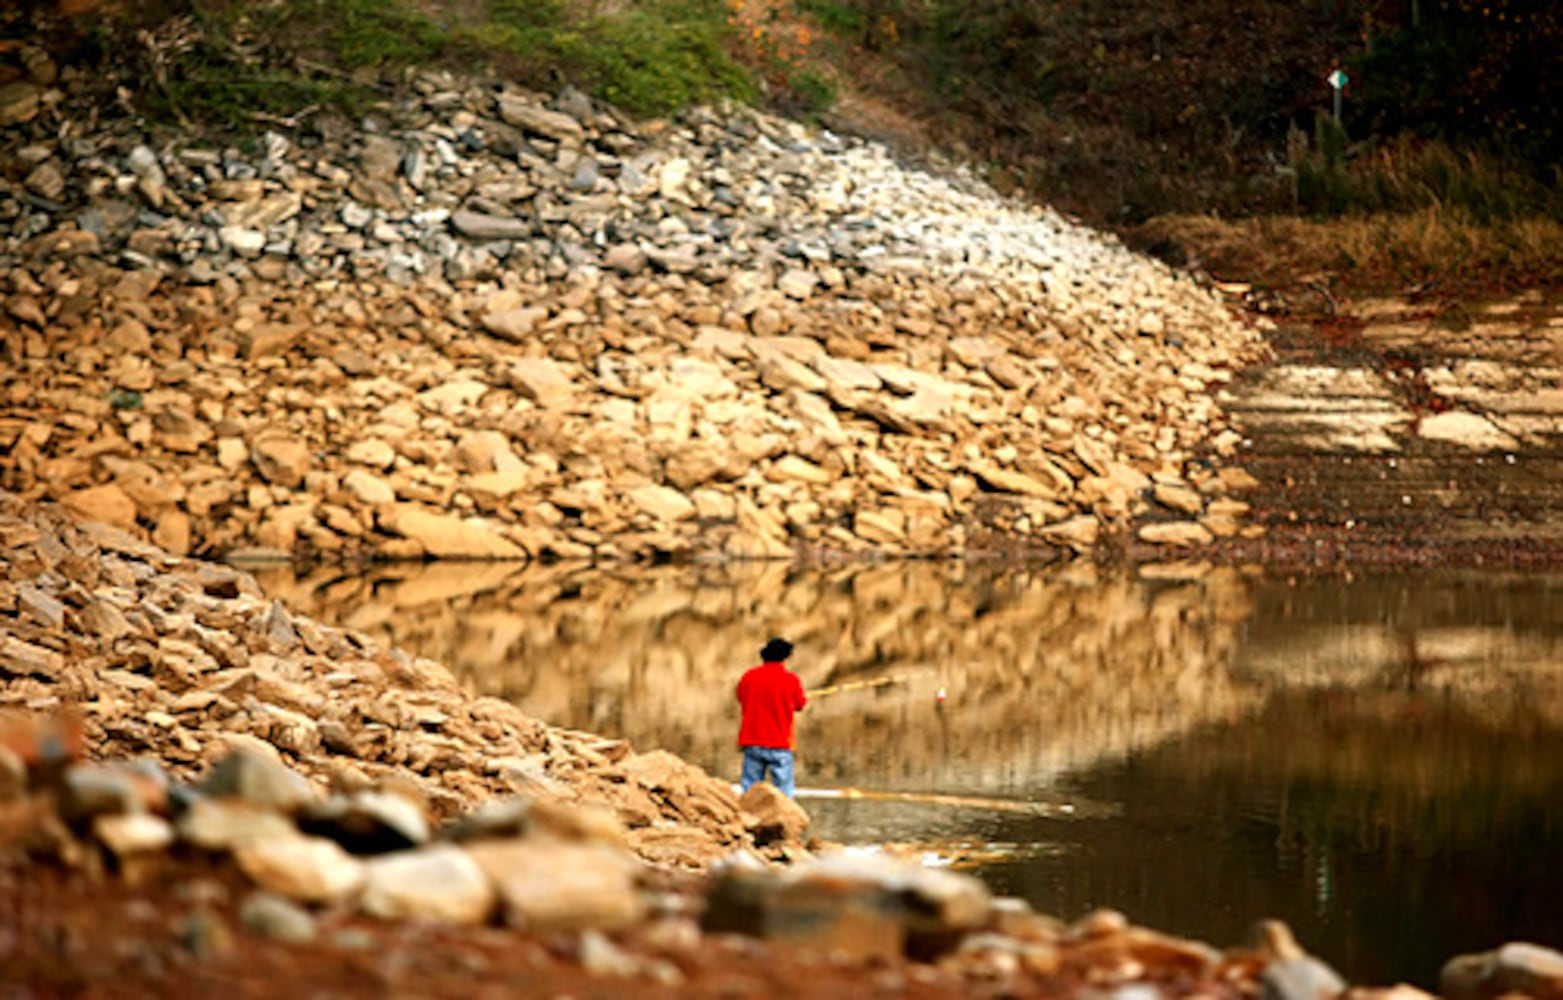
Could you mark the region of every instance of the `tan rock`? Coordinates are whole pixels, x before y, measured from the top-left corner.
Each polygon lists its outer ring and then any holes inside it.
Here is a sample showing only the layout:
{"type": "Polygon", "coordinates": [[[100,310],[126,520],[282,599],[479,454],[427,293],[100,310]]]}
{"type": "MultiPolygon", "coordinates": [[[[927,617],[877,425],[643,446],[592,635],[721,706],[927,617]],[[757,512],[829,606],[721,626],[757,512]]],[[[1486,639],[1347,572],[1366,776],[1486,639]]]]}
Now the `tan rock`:
{"type": "Polygon", "coordinates": [[[65,668],[65,657],[54,650],[28,642],[15,636],[8,635],[0,639],[0,672],[13,676],[31,676],[51,680],[59,680],[65,668]]]}
{"type": "Polygon", "coordinates": [[[1492,1000],[1497,997],[1521,995],[1543,1000],[1558,1000],[1563,997],[1563,952],[1526,942],[1511,942],[1489,952],[1457,956],[1444,964],[1439,977],[1440,994],[1448,1000],[1492,1000]]]}
{"type": "Polygon", "coordinates": [[[664,474],[668,483],[678,489],[687,492],[714,480],[734,478],[741,473],[742,465],[718,443],[713,441],[693,441],[677,446],[667,456],[664,466],[664,474]]]}
{"type": "Polygon", "coordinates": [[[79,518],[100,522],[124,529],[132,529],[136,526],[137,509],[133,500],[118,485],[110,484],[75,491],[61,498],[61,505],[79,518]]]}
{"type": "Polygon", "coordinates": [[[246,840],[234,846],[233,855],[240,869],[261,887],[292,899],[308,902],[338,903],[354,895],[364,886],[365,874],[363,863],[350,855],[332,840],[297,834],[291,837],[246,840]]]}
{"type": "Polygon", "coordinates": [[[647,904],[635,885],[639,864],[620,850],[598,843],[573,843],[544,839],[485,841],[469,845],[465,850],[497,888],[505,924],[537,933],[574,932],[591,929],[610,931],[625,928],[642,919],[647,904]]]}
{"type": "Polygon", "coordinates": [[[696,512],[695,505],[680,491],[665,486],[649,485],[627,491],[626,497],[636,508],[660,522],[670,523],[694,517],[696,512]]]}
{"type": "Polygon", "coordinates": [[[744,825],[760,846],[777,841],[800,841],[811,822],[808,813],[795,801],[769,782],[758,782],[739,798],[739,806],[744,815],[744,825]]]}
{"type": "Polygon", "coordinates": [[[396,502],[396,492],[388,482],[363,469],[352,469],[344,476],[342,482],[343,488],[353,495],[358,502],[367,506],[377,506],[396,502]]]}
{"type": "Polygon", "coordinates": [[[497,473],[512,473],[523,470],[525,466],[512,450],[510,436],[498,431],[477,431],[464,434],[451,452],[449,461],[463,471],[474,474],[497,473]]]}
{"type": "Polygon", "coordinates": [[[347,448],[346,457],[351,461],[366,465],[370,467],[385,470],[390,468],[396,460],[396,450],[378,437],[365,440],[352,442],[347,448]]]}
{"type": "Polygon", "coordinates": [[[472,857],[458,847],[443,844],[412,851],[403,851],[370,860],[364,865],[365,883],[358,905],[366,913],[385,920],[426,920],[469,925],[485,922],[495,907],[496,899],[495,887],[472,857]]]}
{"type": "Polygon", "coordinates": [[[568,370],[559,363],[550,359],[536,358],[522,358],[511,362],[506,371],[510,386],[527,398],[546,408],[557,407],[569,401],[576,391],[576,386],[568,370]]]}
{"type": "Polygon", "coordinates": [[[757,368],[762,382],[772,389],[781,392],[791,389],[800,389],[811,392],[823,392],[829,387],[825,380],[802,362],[778,353],[761,357],[757,362],[757,368]]]}
{"type": "Polygon", "coordinates": [[[515,495],[528,489],[532,483],[532,474],[523,468],[505,472],[491,472],[465,477],[461,486],[483,510],[494,510],[515,495]]]}
{"type": "Polygon", "coordinates": [[[0,84],[0,127],[7,127],[26,123],[34,118],[42,107],[43,89],[32,83],[23,81],[0,84]]]}
{"type": "Polygon", "coordinates": [[[1143,525],[1138,532],[1138,537],[1142,540],[1153,544],[1180,547],[1194,547],[1210,544],[1213,540],[1213,536],[1209,529],[1196,522],[1180,521],[1176,522],[1160,522],[1143,525]]]}
{"type": "Polygon", "coordinates": [[[1483,452],[1500,451],[1513,451],[1519,447],[1519,442],[1487,418],[1469,411],[1452,410],[1423,417],[1417,425],[1417,434],[1424,439],[1449,443],[1473,451],[1483,452]]]}
{"type": "Polygon", "coordinates": [[[836,478],[831,472],[799,456],[788,454],[778,459],[766,469],[766,478],[778,483],[796,482],[817,485],[828,485],[836,478]]]}
{"type": "Polygon", "coordinates": [[[188,555],[192,548],[193,540],[193,531],[190,517],[182,511],[175,510],[165,512],[158,517],[151,536],[153,543],[173,554],[179,556],[188,555]]]}
{"type": "Polygon", "coordinates": [[[1153,486],[1153,497],[1158,503],[1185,514],[1196,515],[1204,511],[1204,501],[1197,491],[1185,484],[1174,484],[1159,482],[1153,486]]]}
{"type": "Polygon", "coordinates": [[[875,544],[897,544],[904,541],[906,524],[905,515],[894,507],[885,509],[859,509],[854,516],[853,525],[855,534],[864,541],[875,544]]]}
{"type": "Polygon", "coordinates": [[[225,437],[218,440],[217,445],[218,464],[222,469],[232,472],[242,468],[249,460],[250,454],[248,446],[239,438],[225,437]]]}
{"type": "Polygon", "coordinates": [[[115,815],[99,815],[93,821],[93,831],[96,838],[122,862],[136,855],[165,850],[174,843],[174,830],[170,823],[162,817],[143,813],[124,813],[115,815]]]}
{"type": "Polygon", "coordinates": [[[549,317],[549,309],[541,306],[529,306],[488,313],[482,317],[481,324],[486,331],[501,339],[515,343],[522,343],[549,317]]]}
{"type": "Polygon", "coordinates": [[[475,559],[525,559],[525,551],[482,522],[467,521],[453,515],[439,513],[414,504],[397,503],[382,509],[377,516],[379,527],[386,532],[417,542],[428,555],[440,558],[475,559]]]}
{"type": "Polygon", "coordinates": [[[478,379],[467,378],[448,381],[420,392],[416,397],[419,404],[429,411],[452,416],[463,413],[483,398],[493,388],[487,383],[478,379]]]}
{"type": "Polygon", "coordinates": [[[826,355],[816,358],[813,363],[815,369],[825,380],[827,393],[834,399],[839,395],[850,395],[857,392],[877,392],[884,383],[870,366],[859,361],[826,355]]]}
{"type": "Polygon", "coordinates": [[[250,442],[250,457],[258,473],[269,482],[289,488],[296,488],[302,485],[305,474],[312,465],[311,450],[305,442],[293,436],[276,432],[264,432],[250,442]]]}
{"type": "Polygon", "coordinates": [[[41,330],[47,324],[48,320],[37,298],[31,295],[13,295],[6,300],[6,313],[18,321],[32,326],[41,330]]]}
{"type": "Polygon", "coordinates": [[[307,328],[301,325],[277,323],[263,323],[239,334],[238,342],[246,358],[253,360],[286,354],[307,332],[307,328]]]}

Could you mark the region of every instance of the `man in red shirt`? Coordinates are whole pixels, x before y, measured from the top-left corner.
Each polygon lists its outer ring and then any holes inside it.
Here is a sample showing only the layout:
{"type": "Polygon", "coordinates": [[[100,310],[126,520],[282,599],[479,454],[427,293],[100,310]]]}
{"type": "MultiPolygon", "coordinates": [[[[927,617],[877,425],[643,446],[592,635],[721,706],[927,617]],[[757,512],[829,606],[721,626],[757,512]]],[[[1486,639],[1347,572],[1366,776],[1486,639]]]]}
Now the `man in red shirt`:
{"type": "Polygon", "coordinates": [[[772,783],[790,798],[794,793],[794,715],[808,704],[800,679],[784,665],[793,650],[792,643],[773,637],[760,651],[761,664],[746,671],[737,685],[736,695],[743,712],[738,742],[743,752],[741,786],[744,792],[769,773],[772,783]]]}

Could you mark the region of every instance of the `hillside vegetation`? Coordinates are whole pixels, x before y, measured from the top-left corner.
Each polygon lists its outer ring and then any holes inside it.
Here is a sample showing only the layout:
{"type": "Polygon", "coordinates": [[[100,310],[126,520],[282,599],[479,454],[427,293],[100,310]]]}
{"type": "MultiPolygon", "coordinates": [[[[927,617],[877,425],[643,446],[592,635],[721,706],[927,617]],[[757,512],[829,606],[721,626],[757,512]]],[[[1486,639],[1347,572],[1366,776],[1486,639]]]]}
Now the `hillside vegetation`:
{"type": "Polygon", "coordinates": [[[998,186],[1045,200],[1182,264],[1273,284],[1472,288],[1554,282],[1563,269],[1563,114],[1549,97],[1563,86],[1563,15],[1555,5],[1513,0],[1318,0],[1230,5],[1204,0],[1173,4],[1149,0],[648,0],[629,4],[565,0],[27,0],[0,19],[11,52],[30,34],[103,82],[106,101],[127,101],[153,122],[257,130],[268,121],[329,112],[364,113],[407,79],[407,68],[439,62],[545,88],[570,83],[644,117],[723,97],[765,104],[893,141],[908,153],[935,147],[983,166],[998,186]],[[1347,74],[1337,122],[1326,77],[1336,69],[1347,74]]]}

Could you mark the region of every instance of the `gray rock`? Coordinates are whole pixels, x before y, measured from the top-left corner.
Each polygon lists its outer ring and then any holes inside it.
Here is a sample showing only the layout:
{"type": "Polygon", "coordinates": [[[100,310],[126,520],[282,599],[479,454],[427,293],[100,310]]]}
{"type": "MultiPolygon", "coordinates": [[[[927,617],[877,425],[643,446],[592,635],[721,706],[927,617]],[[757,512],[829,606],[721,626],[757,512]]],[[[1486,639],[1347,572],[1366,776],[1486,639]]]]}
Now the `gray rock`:
{"type": "Polygon", "coordinates": [[[581,123],[569,114],[546,109],[509,95],[501,95],[497,104],[501,119],[524,130],[559,141],[567,145],[578,145],[583,141],[585,133],[581,123]]]}
{"type": "Polygon", "coordinates": [[[957,948],[963,936],[986,925],[991,897],[983,884],[971,876],[905,864],[884,856],[840,853],[822,858],[779,874],[730,869],[720,873],[701,924],[708,932],[732,931],[824,949],[843,950],[856,957],[897,957],[905,953],[927,961],[957,948]]]}
{"type": "Polygon", "coordinates": [[[240,747],[216,763],[198,787],[203,794],[216,797],[231,796],[271,807],[283,813],[294,813],[315,801],[317,797],[312,787],[306,779],[274,758],[254,749],[240,747]]]}
{"type": "Polygon", "coordinates": [[[428,822],[419,806],[401,795],[382,792],[364,791],[346,795],[335,795],[304,810],[298,817],[299,828],[306,832],[331,838],[354,854],[377,854],[408,849],[427,843],[430,837],[428,822]]]}
{"type": "Polygon", "coordinates": [[[1263,1000],[1330,1000],[1345,990],[1347,984],[1330,966],[1315,957],[1305,955],[1297,958],[1274,960],[1265,967],[1260,976],[1263,1000]]]}
{"type": "Polygon", "coordinates": [[[600,178],[600,170],[597,161],[592,158],[588,157],[582,159],[577,165],[567,186],[568,190],[575,192],[590,192],[596,188],[600,178]]]}
{"type": "Polygon", "coordinates": [[[70,820],[87,820],[101,815],[131,813],[144,811],[143,799],[137,787],[138,775],[120,766],[100,765],[78,765],[65,770],[62,781],[60,806],[61,814],[70,820]]]}
{"type": "Polygon", "coordinates": [[[1511,942],[1489,952],[1458,956],[1448,961],[1439,974],[1439,992],[1447,1000],[1487,1000],[1508,994],[1519,994],[1542,1000],[1563,1000],[1563,952],[1525,942],[1511,942]]]}
{"type": "Polygon", "coordinates": [[[1331,1000],[1347,988],[1344,980],[1328,965],[1303,951],[1286,923],[1276,920],[1265,920],[1255,928],[1260,952],[1268,956],[1269,960],[1259,975],[1262,1000],[1331,1000]]]}
{"type": "Polygon", "coordinates": [[[516,217],[505,217],[467,210],[459,210],[450,214],[450,226],[462,235],[476,239],[501,240],[520,240],[529,238],[535,231],[532,221],[516,217]]]}
{"type": "Polygon", "coordinates": [[[253,892],[240,903],[238,914],[240,922],[253,933],[268,939],[293,943],[305,943],[315,940],[318,935],[317,921],[310,912],[287,898],[268,892],[253,892]]]}

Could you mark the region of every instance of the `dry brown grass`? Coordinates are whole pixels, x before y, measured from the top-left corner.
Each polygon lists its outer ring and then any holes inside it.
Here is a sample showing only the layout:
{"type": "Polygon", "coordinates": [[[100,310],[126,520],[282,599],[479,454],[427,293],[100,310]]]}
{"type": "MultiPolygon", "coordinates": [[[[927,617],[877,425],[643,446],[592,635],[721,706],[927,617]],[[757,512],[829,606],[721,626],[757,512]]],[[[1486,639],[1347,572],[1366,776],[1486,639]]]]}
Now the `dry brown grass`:
{"type": "Polygon", "coordinates": [[[1466,284],[1474,292],[1495,286],[1558,286],[1563,280],[1563,223],[1544,217],[1475,224],[1433,207],[1418,211],[1317,221],[1291,216],[1268,216],[1229,221],[1210,215],[1171,215],[1150,220],[1135,235],[1139,241],[1175,245],[1187,258],[1218,277],[1239,278],[1282,288],[1324,279],[1339,287],[1367,289],[1401,288],[1436,280],[1450,291],[1466,284]]]}

